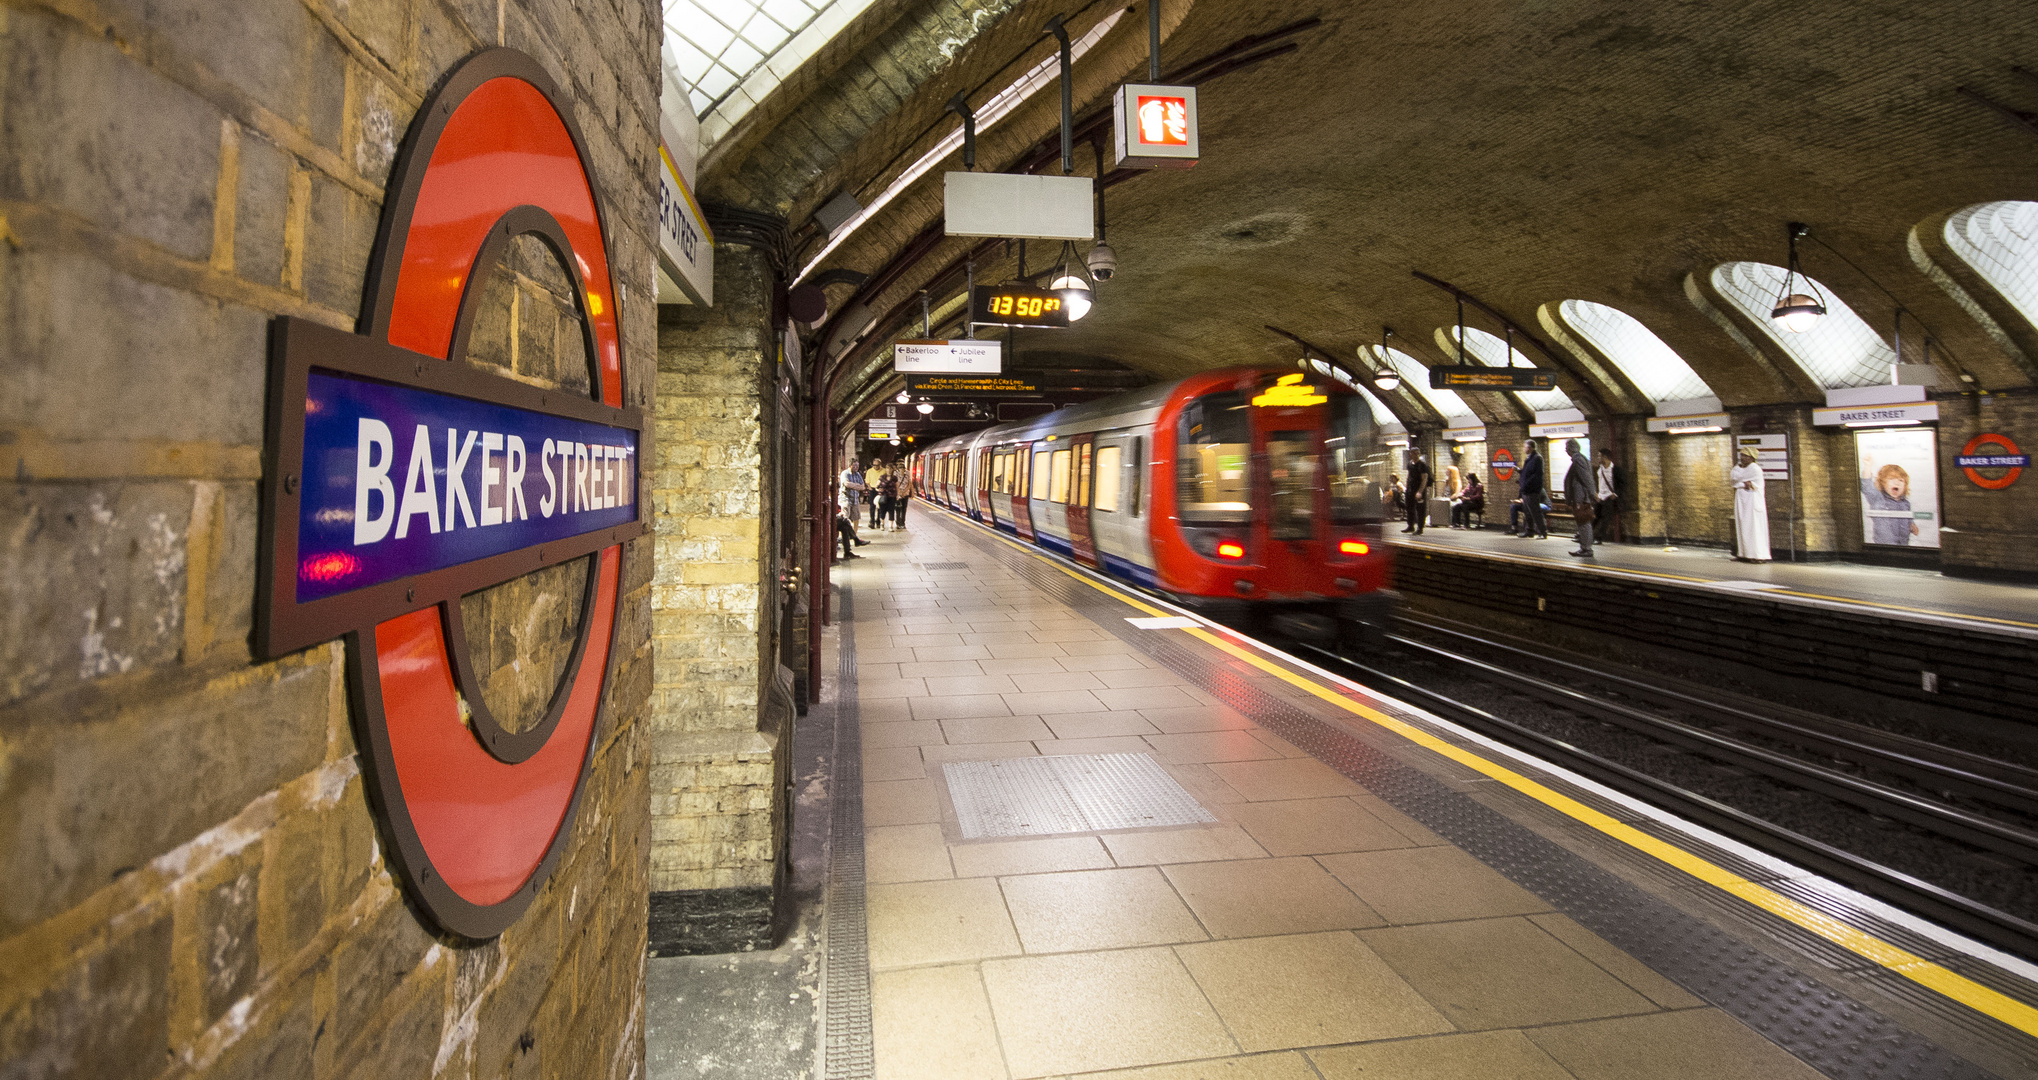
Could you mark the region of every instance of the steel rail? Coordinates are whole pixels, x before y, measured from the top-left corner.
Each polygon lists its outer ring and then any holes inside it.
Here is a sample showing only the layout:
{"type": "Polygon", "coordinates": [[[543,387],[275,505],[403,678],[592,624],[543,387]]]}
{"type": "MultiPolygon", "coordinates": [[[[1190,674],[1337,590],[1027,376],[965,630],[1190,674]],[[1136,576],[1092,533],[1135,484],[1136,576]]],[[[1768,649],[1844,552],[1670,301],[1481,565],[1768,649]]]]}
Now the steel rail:
{"type": "Polygon", "coordinates": [[[1489,736],[1561,764],[1631,796],[1639,797],[1721,832],[2001,948],[2027,956],[2038,955],[2037,924],[1696,793],[1427,688],[1315,646],[1298,643],[1296,647],[1392,687],[1395,693],[1424,701],[1489,736]]]}
{"type": "MultiPolygon", "coordinates": [[[[1403,616],[1401,624],[1466,641],[1483,648],[1535,659],[1540,665],[1565,669],[1590,680],[1615,685],[1652,698],[1671,701],[1726,723],[1843,760],[1903,776],[1944,791],[1957,791],[2008,808],[2038,815],[2038,772],[1926,741],[1849,723],[1847,733],[1821,731],[1800,722],[1759,714],[1738,707],[1576,663],[1537,654],[1526,649],[1403,616]]],[[[1427,650],[1435,647],[1402,639],[1427,650]]]]}
{"type": "Polygon", "coordinates": [[[1669,742],[1887,817],[2038,867],[2038,834],[1989,818],[1798,758],[1734,740],[1716,733],[1468,657],[1398,635],[1389,635],[1389,641],[1458,663],[1486,680],[1523,689],[1565,708],[1597,715],[1647,736],[1669,742]]]}

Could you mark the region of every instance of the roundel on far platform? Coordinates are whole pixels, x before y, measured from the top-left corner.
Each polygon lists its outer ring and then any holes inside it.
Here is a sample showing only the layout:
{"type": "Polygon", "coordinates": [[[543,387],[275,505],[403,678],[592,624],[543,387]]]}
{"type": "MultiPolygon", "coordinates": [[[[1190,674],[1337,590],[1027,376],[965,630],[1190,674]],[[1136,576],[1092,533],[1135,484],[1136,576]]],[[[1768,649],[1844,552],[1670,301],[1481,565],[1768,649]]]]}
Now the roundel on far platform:
{"type": "Polygon", "coordinates": [[[612,662],[623,542],[643,532],[638,477],[645,441],[641,411],[624,406],[618,313],[597,188],[567,100],[533,59],[511,49],[486,49],[460,63],[417,113],[393,171],[355,335],[293,318],[278,318],[273,333],[258,646],[272,657],[340,636],[347,640],[350,699],[372,798],[395,866],[417,904],[445,932],[475,940],[496,936],[527,908],[563,853],[586,780],[612,662]],[[468,651],[461,597],[571,559],[590,562],[582,619],[563,678],[541,721],[525,731],[508,731],[488,710],[468,651]],[[593,395],[547,391],[464,364],[470,328],[491,271],[518,236],[541,239],[564,266],[580,308],[593,395]]]}

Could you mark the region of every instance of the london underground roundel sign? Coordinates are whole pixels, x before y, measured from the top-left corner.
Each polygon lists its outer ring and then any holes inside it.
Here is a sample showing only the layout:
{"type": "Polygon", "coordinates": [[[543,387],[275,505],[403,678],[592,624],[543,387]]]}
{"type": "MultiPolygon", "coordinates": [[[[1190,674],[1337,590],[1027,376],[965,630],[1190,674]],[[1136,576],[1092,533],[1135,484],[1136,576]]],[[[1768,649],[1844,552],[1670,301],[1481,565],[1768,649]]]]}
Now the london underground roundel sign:
{"type": "Polygon", "coordinates": [[[2008,488],[2019,479],[2024,469],[2030,466],[2030,457],[2008,436],[1996,433],[1982,433],[1970,440],[1956,458],[1956,464],[1971,483],[1986,490],[2000,490],[2008,488]]]}
{"type": "Polygon", "coordinates": [[[393,170],[356,334],[285,316],[272,329],[257,649],[270,658],[344,637],[356,732],[392,860],[418,905],[445,931],[476,940],[497,935],[525,910],[562,854],[586,778],[612,660],[623,542],[643,532],[638,470],[645,448],[642,412],[624,406],[617,310],[598,193],[570,107],[535,60],[511,49],[489,49],[462,61],[418,112],[393,170]],[[488,711],[467,647],[462,596],[573,559],[590,567],[582,620],[561,683],[537,725],[512,732],[488,711]],[[464,362],[469,334],[490,274],[513,240],[529,234],[546,243],[570,277],[581,315],[592,395],[546,389],[486,373],[464,362]]]}

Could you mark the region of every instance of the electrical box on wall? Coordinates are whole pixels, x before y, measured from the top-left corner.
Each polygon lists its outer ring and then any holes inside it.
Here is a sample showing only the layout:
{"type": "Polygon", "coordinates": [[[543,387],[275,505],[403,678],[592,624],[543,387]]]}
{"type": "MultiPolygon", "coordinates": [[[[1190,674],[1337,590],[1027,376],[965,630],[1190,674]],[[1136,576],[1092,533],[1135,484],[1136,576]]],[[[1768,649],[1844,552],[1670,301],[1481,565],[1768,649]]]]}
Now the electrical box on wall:
{"type": "Polygon", "coordinates": [[[1115,166],[1129,168],[1187,168],[1196,164],[1200,154],[1198,127],[1197,92],[1195,87],[1131,83],[1120,87],[1114,100],[1115,166]]]}

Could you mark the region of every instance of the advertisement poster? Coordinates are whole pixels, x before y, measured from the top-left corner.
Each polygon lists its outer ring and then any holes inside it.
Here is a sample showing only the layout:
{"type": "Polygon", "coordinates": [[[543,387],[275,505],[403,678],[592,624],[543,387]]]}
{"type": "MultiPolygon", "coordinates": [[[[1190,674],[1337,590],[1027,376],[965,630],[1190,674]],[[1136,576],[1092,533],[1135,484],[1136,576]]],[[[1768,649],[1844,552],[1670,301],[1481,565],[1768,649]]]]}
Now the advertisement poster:
{"type": "Polygon", "coordinates": [[[1935,432],[1928,428],[1901,430],[1861,431],[1856,436],[1865,543],[1871,544],[1932,548],[1940,547],[1935,432]]]}

